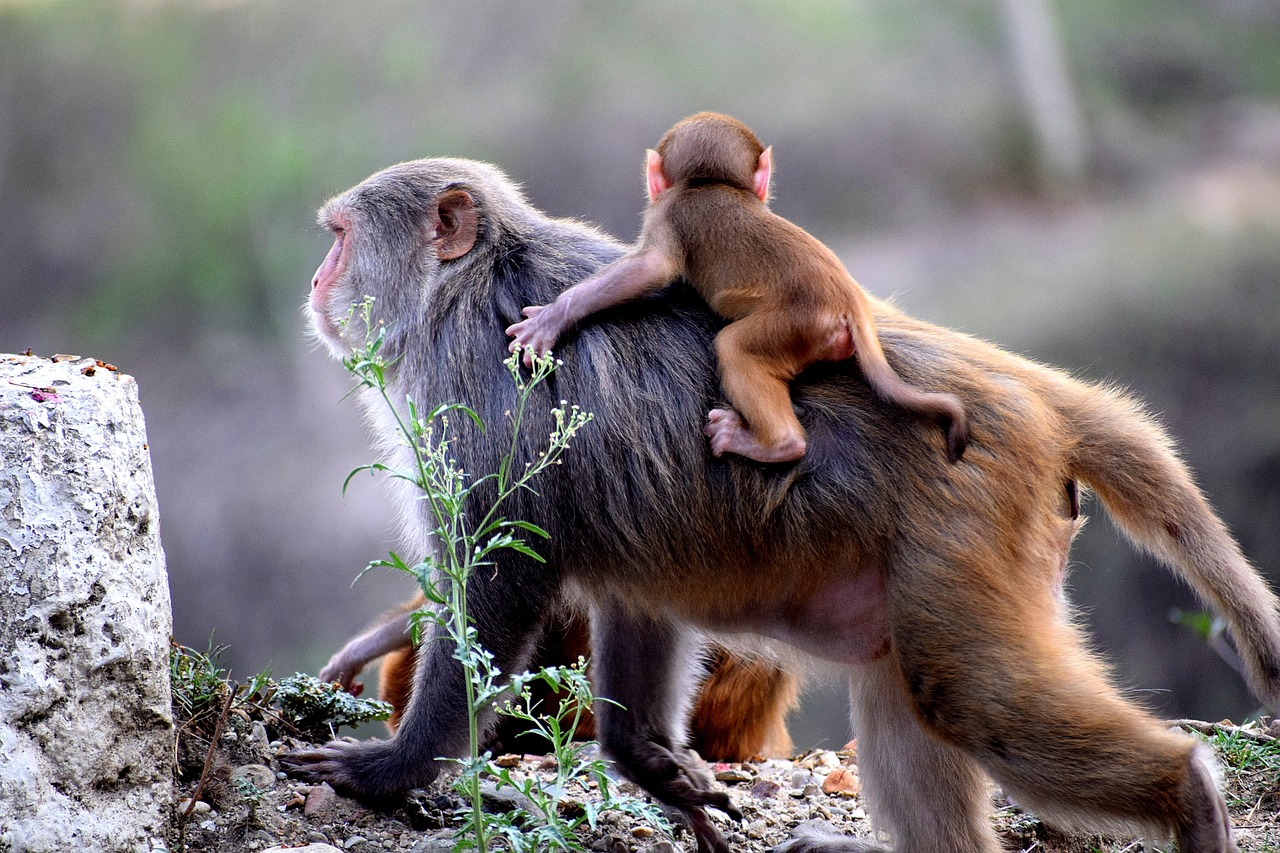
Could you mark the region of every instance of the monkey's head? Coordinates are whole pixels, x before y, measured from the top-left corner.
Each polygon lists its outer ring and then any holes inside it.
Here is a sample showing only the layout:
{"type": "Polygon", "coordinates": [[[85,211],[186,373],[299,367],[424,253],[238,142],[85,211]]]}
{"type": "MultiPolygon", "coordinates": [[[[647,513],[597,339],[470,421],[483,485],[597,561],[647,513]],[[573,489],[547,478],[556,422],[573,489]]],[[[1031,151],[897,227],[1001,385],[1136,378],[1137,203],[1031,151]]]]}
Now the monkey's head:
{"type": "Polygon", "coordinates": [[[771,148],[764,148],[753,132],[744,124],[730,116],[709,112],[701,112],[680,121],[663,136],[656,149],[649,151],[646,169],[651,202],[672,185],[682,182],[702,182],[721,183],[753,192],[763,203],[768,201],[771,170],[771,148]]]}
{"type": "Polygon", "coordinates": [[[371,324],[384,327],[392,339],[403,324],[417,318],[433,295],[430,284],[445,279],[451,265],[465,265],[474,247],[492,237],[484,211],[490,204],[519,208],[528,206],[519,192],[496,168],[472,161],[440,158],[403,163],[378,173],[325,203],[318,213],[318,223],[331,232],[335,241],[312,280],[308,311],[314,333],[340,358],[364,342],[369,331],[353,309],[372,296],[371,324]]]}
{"type": "Polygon", "coordinates": [[[709,112],[701,112],[682,120],[665,133],[655,150],[661,159],[663,171],[669,182],[692,181],[718,181],[751,190],[760,159],[765,149],[754,133],[743,123],[727,115],[709,112]]]}

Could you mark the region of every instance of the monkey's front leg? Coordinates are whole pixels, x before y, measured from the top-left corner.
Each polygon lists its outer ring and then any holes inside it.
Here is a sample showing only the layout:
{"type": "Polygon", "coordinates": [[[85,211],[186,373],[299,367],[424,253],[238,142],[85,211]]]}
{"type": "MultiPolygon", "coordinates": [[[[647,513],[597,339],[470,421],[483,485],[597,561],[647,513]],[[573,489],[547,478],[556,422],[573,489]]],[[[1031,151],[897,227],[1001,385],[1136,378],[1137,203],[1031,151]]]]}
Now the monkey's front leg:
{"type": "MultiPolygon", "coordinates": [[[[420,647],[415,683],[422,688],[414,690],[397,731],[391,740],[333,741],[320,748],[293,752],[281,760],[286,772],[310,782],[328,782],[339,791],[376,806],[412,788],[423,787],[435,779],[441,768],[439,760],[467,755],[469,730],[463,665],[454,658],[455,645],[438,626],[420,647]]],[[[539,566],[532,572],[506,563],[501,571],[476,573],[468,585],[469,610],[480,644],[492,654],[499,672],[515,673],[526,667],[547,612],[551,606],[558,580],[554,572],[539,566]]],[[[482,720],[482,727],[491,724],[491,714],[482,720]]]]}
{"type": "Polygon", "coordinates": [[[415,692],[396,735],[388,740],[332,741],[320,748],[292,752],[281,759],[282,768],[291,775],[312,783],[327,782],[338,791],[373,806],[386,804],[407,790],[427,786],[440,772],[438,758],[460,756],[466,753],[468,730],[462,666],[452,658],[452,643],[442,640],[424,643],[420,648],[418,683],[430,687],[415,692]]]}
{"type": "Polygon", "coordinates": [[[713,789],[711,776],[686,746],[685,723],[695,688],[694,643],[681,629],[667,621],[636,616],[620,607],[599,604],[592,610],[593,664],[595,668],[597,696],[612,701],[596,703],[597,729],[601,744],[623,773],[658,799],[681,810],[691,822],[700,853],[728,853],[729,847],[704,809],[710,805],[738,821],[743,817],[725,792],[713,789]]]}

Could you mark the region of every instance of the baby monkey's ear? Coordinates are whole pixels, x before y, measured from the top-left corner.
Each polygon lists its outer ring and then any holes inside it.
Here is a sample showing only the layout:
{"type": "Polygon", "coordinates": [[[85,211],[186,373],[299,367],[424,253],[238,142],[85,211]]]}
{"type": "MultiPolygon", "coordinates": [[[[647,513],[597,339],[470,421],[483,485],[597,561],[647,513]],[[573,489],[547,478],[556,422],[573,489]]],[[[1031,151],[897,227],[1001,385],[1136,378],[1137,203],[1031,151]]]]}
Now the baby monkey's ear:
{"type": "Polygon", "coordinates": [[[769,195],[772,168],[771,145],[761,153],[754,175],[753,184],[754,191],[761,201],[767,203],[769,195]]]}
{"type": "Polygon", "coordinates": [[[660,194],[670,188],[671,184],[663,170],[661,156],[654,149],[647,149],[646,154],[646,174],[649,199],[652,204],[660,194]]]}

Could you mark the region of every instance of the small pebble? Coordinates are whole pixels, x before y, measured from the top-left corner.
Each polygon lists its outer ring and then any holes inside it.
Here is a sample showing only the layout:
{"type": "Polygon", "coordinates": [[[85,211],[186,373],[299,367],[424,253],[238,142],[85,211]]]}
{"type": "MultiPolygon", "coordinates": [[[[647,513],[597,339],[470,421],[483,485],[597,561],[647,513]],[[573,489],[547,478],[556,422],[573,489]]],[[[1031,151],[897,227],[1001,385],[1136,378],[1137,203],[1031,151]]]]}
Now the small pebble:
{"type": "Polygon", "coordinates": [[[270,789],[276,780],[276,774],[269,768],[260,764],[247,764],[235,768],[232,772],[233,780],[243,780],[262,790],[270,789]]]}
{"type": "Polygon", "coordinates": [[[743,769],[732,767],[726,767],[726,769],[715,771],[715,779],[720,782],[731,783],[746,782],[751,781],[754,777],[751,773],[743,769]]]}
{"type": "MultiPolygon", "coordinates": [[[[191,811],[191,815],[197,815],[206,814],[212,811],[212,807],[209,803],[202,801],[197,801],[191,811]]],[[[190,797],[180,801],[178,806],[179,814],[184,814],[191,803],[190,797]]]]}
{"type": "Polygon", "coordinates": [[[758,799],[766,800],[772,798],[780,791],[781,787],[778,783],[771,780],[760,780],[751,789],[751,794],[758,799]]]}
{"type": "Polygon", "coordinates": [[[322,783],[311,788],[306,796],[303,810],[305,815],[310,818],[320,818],[332,812],[337,803],[337,795],[333,788],[326,783],[322,783]]]}
{"type": "Polygon", "coordinates": [[[670,840],[660,840],[643,848],[643,853],[677,853],[676,849],[670,840]]]}
{"type": "Polygon", "coordinates": [[[845,796],[853,796],[860,792],[861,787],[860,780],[856,772],[849,768],[839,766],[828,774],[822,785],[823,793],[845,796]]]}

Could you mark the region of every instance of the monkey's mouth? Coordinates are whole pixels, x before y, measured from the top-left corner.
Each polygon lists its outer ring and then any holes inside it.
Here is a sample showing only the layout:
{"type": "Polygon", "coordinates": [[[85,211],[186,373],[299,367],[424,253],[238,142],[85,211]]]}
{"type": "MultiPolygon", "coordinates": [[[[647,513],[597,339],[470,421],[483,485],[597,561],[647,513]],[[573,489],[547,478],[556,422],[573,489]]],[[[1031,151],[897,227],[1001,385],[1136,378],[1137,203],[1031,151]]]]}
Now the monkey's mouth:
{"type": "Polygon", "coordinates": [[[341,349],[344,342],[340,325],[324,311],[309,305],[309,312],[313,333],[337,353],[341,349]]]}

